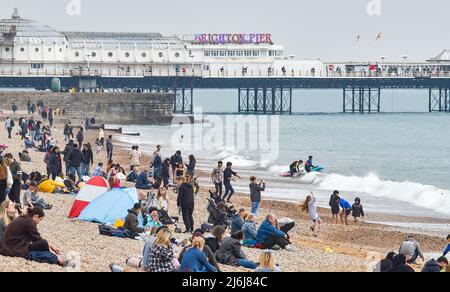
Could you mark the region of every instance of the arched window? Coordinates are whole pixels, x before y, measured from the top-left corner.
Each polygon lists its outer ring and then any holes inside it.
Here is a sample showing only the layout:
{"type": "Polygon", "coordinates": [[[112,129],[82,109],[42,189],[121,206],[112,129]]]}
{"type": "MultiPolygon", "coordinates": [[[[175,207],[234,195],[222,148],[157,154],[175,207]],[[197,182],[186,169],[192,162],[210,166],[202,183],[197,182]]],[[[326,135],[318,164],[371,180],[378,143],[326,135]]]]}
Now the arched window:
{"type": "Polygon", "coordinates": [[[180,53],[178,52],[176,52],[175,55],[176,58],[179,58],[180,57],[180,53]]]}
{"type": "Polygon", "coordinates": [[[142,55],[143,58],[146,58],[147,57],[147,53],[145,52],[143,52],[142,55]]]}
{"type": "Polygon", "coordinates": [[[111,52],[109,52],[108,55],[108,57],[111,57],[109,58],[113,57],[113,53],[111,52]]]}
{"type": "Polygon", "coordinates": [[[76,52],[74,53],[75,57],[79,57],[80,55],[80,53],[78,52],[76,52]]]}
{"type": "Polygon", "coordinates": [[[91,57],[96,57],[96,52],[92,52],[91,55],[91,57]]]}
{"type": "Polygon", "coordinates": [[[129,58],[130,57],[130,53],[128,52],[126,52],[125,55],[126,58],[129,58]]]}
{"type": "Polygon", "coordinates": [[[162,52],[159,52],[158,55],[161,59],[164,55],[162,52]]]}

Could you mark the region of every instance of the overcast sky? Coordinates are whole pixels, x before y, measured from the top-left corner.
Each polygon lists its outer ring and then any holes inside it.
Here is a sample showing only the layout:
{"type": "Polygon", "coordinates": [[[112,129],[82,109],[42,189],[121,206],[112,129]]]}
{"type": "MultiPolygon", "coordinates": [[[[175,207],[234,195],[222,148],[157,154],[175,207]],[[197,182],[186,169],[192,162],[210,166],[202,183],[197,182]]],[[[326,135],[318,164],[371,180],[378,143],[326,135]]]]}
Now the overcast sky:
{"type": "Polygon", "coordinates": [[[423,60],[435,56],[446,48],[450,48],[450,1],[446,0],[425,1],[421,0],[228,0],[225,1],[207,0],[39,0],[0,0],[0,18],[9,18],[14,7],[18,7],[22,17],[36,20],[49,25],[58,30],[160,32],[164,34],[217,33],[272,33],[274,42],[284,45],[286,54],[294,54],[301,58],[320,58],[324,60],[356,60],[360,61],[377,60],[384,55],[390,60],[401,60],[402,55],[408,55],[410,60],[423,60]],[[67,9],[68,2],[81,1],[81,15],[69,16],[67,9]],[[371,11],[372,17],[367,13],[367,5],[373,1],[381,3],[381,9],[375,6],[371,11]],[[383,33],[381,40],[375,41],[379,32],[383,33]],[[360,34],[360,42],[355,41],[360,34]]]}

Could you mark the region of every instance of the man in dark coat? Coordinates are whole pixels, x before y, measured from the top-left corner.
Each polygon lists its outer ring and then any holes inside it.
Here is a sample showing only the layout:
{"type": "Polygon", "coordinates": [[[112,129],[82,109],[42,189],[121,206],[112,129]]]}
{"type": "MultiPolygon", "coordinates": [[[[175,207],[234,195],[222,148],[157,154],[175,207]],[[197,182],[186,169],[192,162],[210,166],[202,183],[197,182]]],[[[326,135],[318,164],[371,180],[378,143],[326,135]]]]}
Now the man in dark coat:
{"type": "Polygon", "coordinates": [[[125,219],[124,226],[127,237],[135,239],[134,238],[145,231],[145,229],[143,228],[137,227],[139,226],[138,217],[137,219],[138,214],[142,211],[140,203],[136,203],[133,208],[133,209],[128,210],[128,214],[126,218],[125,219]]]}
{"type": "Polygon", "coordinates": [[[73,148],[72,149],[68,155],[66,164],[67,163],[68,163],[70,168],[70,173],[75,175],[76,173],[78,176],[78,180],[80,180],[81,181],[83,176],[82,171],[82,167],[81,167],[83,160],[83,155],[77,144],[73,144],[73,148]]]}
{"type": "Polygon", "coordinates": [[[182,184],[179,188],[178,192],[177,205],[181,210],[183,218],[184,223],[186,227],[185,233],[192,233],[194,230],[194,220],[193,215],[195,204],[194,194],[193,191],[193,187],[190,180],[190,176],[186,176],[187,181],[182,184]]]}

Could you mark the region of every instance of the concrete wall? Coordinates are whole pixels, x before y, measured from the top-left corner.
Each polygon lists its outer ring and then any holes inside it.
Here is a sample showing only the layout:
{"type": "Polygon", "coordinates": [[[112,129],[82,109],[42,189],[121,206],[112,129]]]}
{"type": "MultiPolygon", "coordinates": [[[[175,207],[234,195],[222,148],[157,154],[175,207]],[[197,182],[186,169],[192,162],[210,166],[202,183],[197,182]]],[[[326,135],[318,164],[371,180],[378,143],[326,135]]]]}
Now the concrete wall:
{"type": "Polygon", "coordinates": [[[37,92],[0,92],[0,109],[10,111],[13,101],[19,107],[19,112],[26,111],[28,100],[36,104],[42,99],[48,107],[66,109],[66,115],[60,118],[66,119],[82,120],[86,117],[95,117],[98,123],[148,124],[167,123],[171,121],[173,113],[173,94],[153,93],[63,93],[37,92]]]}

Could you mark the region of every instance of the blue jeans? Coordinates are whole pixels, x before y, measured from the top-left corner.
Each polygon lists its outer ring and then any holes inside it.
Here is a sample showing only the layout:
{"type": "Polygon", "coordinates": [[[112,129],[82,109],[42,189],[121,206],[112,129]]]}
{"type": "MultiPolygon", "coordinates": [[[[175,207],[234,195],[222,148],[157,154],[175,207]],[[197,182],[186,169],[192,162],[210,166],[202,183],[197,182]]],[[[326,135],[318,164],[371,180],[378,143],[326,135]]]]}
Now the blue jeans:
{"type": "Polygon", "coordinates": [[[222,182],[218,183],[216,181],[215,185],[215,189],[217,194],[221,197],[222,195],[222,182]]]}
{"type": "Polygon", "coordinates": [[[249,260],[243,259],[239,259],[237,263],[237,264],[239,267],[243,267],[249,269],[255,269],[259,266],[257,264],[249,260]]]}
{"type": "Polygon", "coordinates": [[[71,167],[70,170],[70,174],[78,175],[78,180],[81,180],[83,176],[82,171],[82,167],[80,166],[78,167],[71,167]]]}
{"type": "Polygon", "coordinates": [[[258,215],[260,204],[260,202],[252,202],[252,214],[257,215],[258,215]]]}

